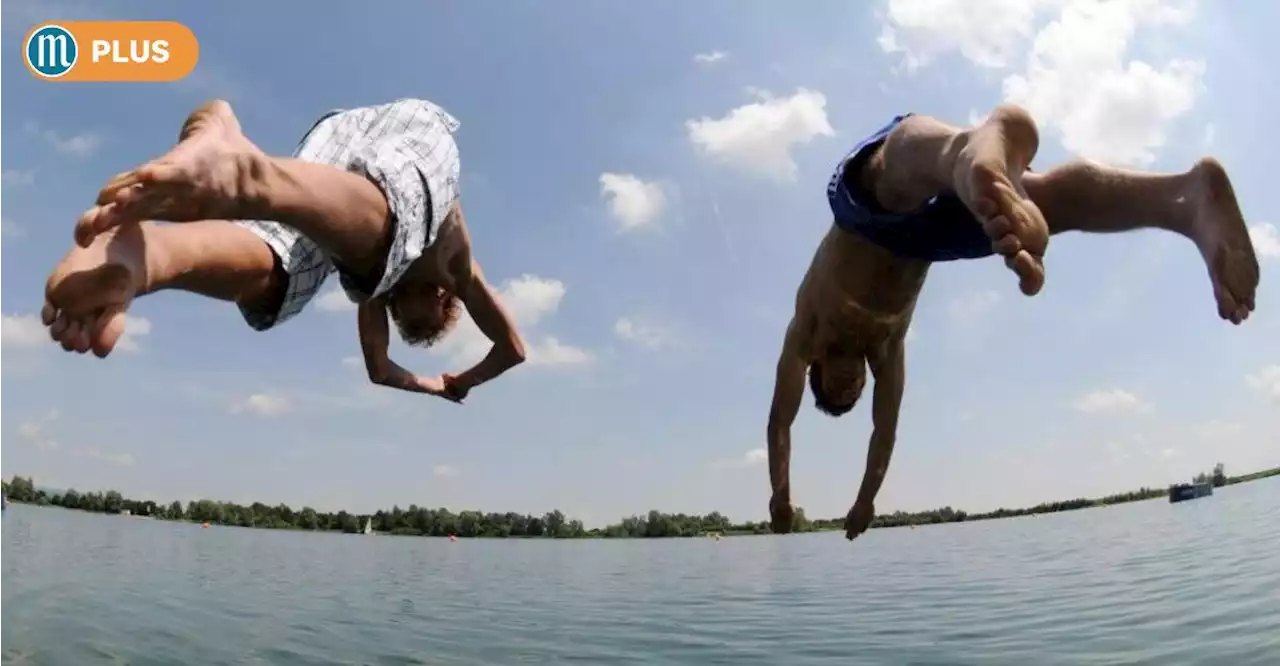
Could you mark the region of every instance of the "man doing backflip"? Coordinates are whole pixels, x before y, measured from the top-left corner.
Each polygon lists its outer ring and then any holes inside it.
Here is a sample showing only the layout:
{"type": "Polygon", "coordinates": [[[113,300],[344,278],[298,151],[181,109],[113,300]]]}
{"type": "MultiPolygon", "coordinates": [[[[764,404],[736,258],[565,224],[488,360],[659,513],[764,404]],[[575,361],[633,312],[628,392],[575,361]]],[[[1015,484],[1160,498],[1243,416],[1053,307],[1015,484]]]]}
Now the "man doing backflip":
{"type": "Polygon", "coordinates": [[[328,113],[307,132],[292,159],[266,155],[244,135],[230,106],[221,100],[204,105],[188,116],[176,147],[162,157],[111,180],[76,225],[76,246],[55,268],[47,282],[43,321],[66,350],[108,356],[124,331],[126,310],[135,298],[168,288],[235,302],[249,325],[258,331],[272,328],[297,314],[311,301],[331,272],[336,272],[347,297],[358,304],[358,331],[369,378],[375,383],[461,401],[470,390],[524,361],[524,347],[515,326],[472,257],[470,238],[458,198],[459,158],[453,135],[459,122],[434,103],[403,98],[391,103],[328,113]],[[429,346],[449,331],[459,314],[459,301],[494,346],[476,366],[455,376],[421,377],[388,359],[389,315],[407,344],[429,346]]]}

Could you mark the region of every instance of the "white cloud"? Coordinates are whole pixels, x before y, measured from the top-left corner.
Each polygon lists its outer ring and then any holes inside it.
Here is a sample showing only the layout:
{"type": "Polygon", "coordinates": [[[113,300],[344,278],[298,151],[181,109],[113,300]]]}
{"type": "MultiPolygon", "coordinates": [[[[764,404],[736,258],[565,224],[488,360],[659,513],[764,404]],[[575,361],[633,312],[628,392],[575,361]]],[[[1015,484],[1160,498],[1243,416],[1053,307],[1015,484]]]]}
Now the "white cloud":
{"type": "Polygon", "coordinates": [[[661,327],[643,322],[629,317],[622,317],[615,322],[614,331],[616,336],[620,339],[650,350],[657,350],[669,343],[671,339],[670,333],[661,327]]]}
{"type": "Polygon", "coordinates": [[[4,315],[0,321],[0,342],[5,347],[36,347],[50,342],[50,337],[40,318],[34,315],[4,315]]]}
{"type": "Polygon", "coordinates": [[[78,452],[87,457],[117,465],[126,466],[133,465],[135,461],[134,457],[130,453],[114,452],[106,452],[94,447],[82,449],[78,452]]]}
{"type": "Polygon", "coordinates": [[[23,236],[25,232],[22,226],[13,221],[8,218],[0,218],[0,236],[7,238],[17,238],[23,236]]]}
{"type": "Polygon", "coordinates": [[[599,176],[600,194],[607,202],[610,213],[620,222],[619,231],[626,232],[647,228],[651,228],[664,211],[667,203],[667,197],[662,186],[655,182],[646,182],[631,174],[604,173],[599,176]]]}
{"type": "Polygon", "coordinates": [[[35,181],[35,170],[23,170],[5,169],[0,175],[0,180],[4,185],[23,186],[32,185],[35,181]]]}
{"type": "Polygon", "coordinates": [[[233,414],[248,412],[263,416],[278,416],[291,410],[293,406],[291,401],[285,396],[277,394],[265,393],[254,393],[244,400],[235,404],[230,408],[233,414]]]}
{"type": "MultiPolygon", "coordinates": [[[[539,324],[557,311],[566,291],[563,281],[526,274],[518,278],[507,280],[498,288],[498,295],[504,307],[515,321],[525,341],[527,364],[533,366],[578,365],[590,363],[594,358],[588,351],[563,343],[553,336],[533,337],[539,324]]],[[[485,356],[492,344],[465,312],[454,330],[433,347],[433,352],[448,356],[451,362],[459,366],[469,366],[485,356]]]]}
{"type": "Polygon", "coordinates": [[[315,304],[318,309],[328,312],[348,312],[356,309],[357,305],[351,301],[342,288],[335,286],[318,297],[315,304]]]}
{"type": "Polygon", "coordinates": [[[754,467],[767,463],[768,457],[766,448],[754,448],[747,451],[741,456],[734,458],[716,461],[712,463],[713,467],[722,468],[739,468],[754,467]]]}
{"type": "Polygon", "coordinates": [[[701,65],[712,65],[728,58],[729,54],[725,51],[715,50],[710,52],[695,54],[694,61],[701,65]]]}
{"type": "Polygon", "coordinates": [[[1257,256],[1266,259],[1275,259],[1280,258],[1280,232],[1275,224],[1267,223],[1261,223],[1249,227],[1249,233],[1257,256]]]}
{"type": "Polygon", "coordinates": [[[60,446],[50,431],[50,427],[59,417],[57,410],[52,410],[40,417],[19,424],[18,433],[22,439],[35,445],[39,450],[56,450],[60,446]]]}
{"type": "Polygon", "coordinates": [[[1280,401],[1280,364],[1273,363],[1260,368],[1256,373],[1249,375],[1246,379],[1249,386],[1266,396],[1274,400],[1280,401]]]}
{"type": "Polygon", "coordinates": [[[341,359],[342,364],[350,367],[359,368],[363,368],[364,364],[363,358],[359,356],[348,356],[341,359]]]}
{"type": "Polygon", "coordinates": [[[124,333],[119,339],[117,343],[116,348],[122,351],[131,352],[137,352],[141,349],[138,338],[150,335],[152,328],[151,322],[147,318],[126,315],[125,320],[126,320],[124,333]]]}
{"type": "Polygon", "coordinates": [[[960,321],[971,321],[989,313],[1002,301],[1003,297],[999,292],[991,290],[970,292],[955,298],[948,305],[948,313],[954,319],[960,321]]]}
{"type": "Polygon", "coordinates": [[[700,152],[717,161],[750,174],[779,181],[794,181],[798,168],[791,154],[792,148],[812,141],[818,137],[835,135],[826,115],[826,96],[819,92],[801,88],[791,97],[774,98],[766,91],[755,91],[760,100],[734,109],[721,118],[704,117],[686,121],[689,139],[700,152]]]}
{"type": "Polygon", "coordinates": [[[1216,141],[1216,126],[1212,123],[1208,123],[1204,128],[1202,136],[1201,145],[1202,150],[1206,152],[1212,149],[1216,141]]]}
{"type": "Polygon", "coordinates": [[[1090,414],[1106,414],[1129,413],[1148,410],[1149,406],[1133,393],[1119,388],[1095,390],[1082,396],[1074,402],[1074,408],[1080,412],[1090,414]]]}
{"type": "Polygon", "coordinates": [[[90,132],[84,132],[69,136],[65,136],[51,129],[44,128],[33,122],[28,122],[25,126],[26,131],[39,137],[45,141],[57,152],[77,157],[86,157],[96,152],[103,142],[100,135],[90,132]]]}
{"type": "Polygon", "coordinates": [[[1138,28],[1188,24],[1194,13],[1193,3],[1172,0],[889,0],[880,44],[886,52],[902,54],[909,71],[949,52],[957,52],[981,68],[1009,69],[1025,50],[1025,66],[1005,77],[1003,84],[1005,100],[1025,106],[1045,129],[1058,134],[1065,149],[1087,158],[1114,164],[1146,166],[1155,160],[1155,152],[1166,143],[1168,128],[1192,108],[1201,91],[1205,67],[1203,61],[1175,58],[1156,65],[1128,58],[1138,28]],[[1058,11],[1053,19],[1035,31],[1037,20],[1047,10],[1058,11]]]}
{"type": "Polygon", "coordinates": [[[568,366],[589,364],[595,359],[590,353],[583,349],[562,343],[557,338],[547,336],[536,341],[531,345],[526,345],[526,359],[528,364],[532,366],[568,366]]]}
{"type": "Polygon", "coordinates": [[[450,478],[458,476],[460,473],[458,469],[450,465],[444,464],[434,465],[432,469],[432,474],[437,477],[446,478],[450,478]]]}

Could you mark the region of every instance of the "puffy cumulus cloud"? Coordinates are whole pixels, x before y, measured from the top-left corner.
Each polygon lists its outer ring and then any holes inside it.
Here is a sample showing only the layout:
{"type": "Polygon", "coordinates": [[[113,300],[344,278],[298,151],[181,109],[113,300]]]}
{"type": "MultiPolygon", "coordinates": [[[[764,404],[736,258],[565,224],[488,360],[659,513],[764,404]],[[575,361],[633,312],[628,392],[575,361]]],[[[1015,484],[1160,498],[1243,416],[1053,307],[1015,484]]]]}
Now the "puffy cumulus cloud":
{"type": "Polygon", "coordinates": [[[148,319],[136,316],[126,315],[124,332],[117,342],[116,349],[127,352],[141,352],[140,338],[149,336],[152,331],[152,324],[148,319]]]}
{"type": "Polygon", "coordinates": [[[76,157],[87,157],[97,152],[103,143],[103,136],[92,132],[84,132],[72,135],[64,135],[52,129],[44,127],[34,122],[27,122],[24,127],[27,133],[37,136],[43,140],[52,148],[59,153],[76,157]]]}
{"type": "MultiPolygon", "coordinates": [[[[594,359],[588,351],[563,342],[554,336],[537,336],[539,325],[558,310],[566,292],[566,286],[562,281],[526,274],[518,278],[505,281],[498,289],[498,297],[519,328],[526,345],[527,364],[533,366],[571,366],[588,364],[594,359]]],[[[483,358],[492,345],[469,316],[464,314],[454,330],[433,347],[433,352],[448,356],[455,365],[468,366],[483,358]]]]}
{"type": "Polygon", "coordinates": [[[620,231],[627,232],[653,228],[667,206],[667,196],[662,185],[655,182],[646,182],[632,174],[604,173],[599,176],[600,196],[606,200],[610,214],[618,221],[620,231]]]}
{"type": "Polygon", "coordinates": [[[1092,391],[1078,398],[1073,404],[1074,410],[1087,414],[1111,414],[1134,413],[1148,410],[1149,406],[1134,393],[1120,388],[1110,388],[1092,391]]]}
{"type": "Polygon", "coordinates": [[[294,403],[286,396],[281,394],[265,393],[255,393],[236,403],[231,408],[231,413],[249,413],[268,417],[279,416],[292,410],[294,403]]]}
{"type": "Polygon", "coordinates": [[[315,305],[319,310],[327,312],[348,312],[353,311],[357,308],[356,304],[352,302],[343,289],[339,286],[334,286],[316,298],[315,305]]]}
{"type": "Polygon", "coordinates": [[[729,57],[729,53],[718,50],[714,50],[709,52],[696,54],[694,60],[698,65],[709,66],[724,61],[729,57]]]}
{"type": "Polygon", "coordinates": [[[1266,223],[1261,223],[1249,227],[1249,233],[1257,255],[1264,259],[1280,259],[1280,232],[1274,224],[1266,223]]]}
{"type": "Polygon", "coordinates": [[[698,151],[716,161],[751,175],[779,181],[794,181],[798,168],[792,155],[792,148],[806,144],[819,137],[834,136],[826,112],[826,98],[823,93],[802,88],[789,97],[775,97],[766,91],[754,91],[759,100],[733,109],[720,118],[705,117],[686,121],[686,129],[690,140],[698,151]]]}
{"type": "Polygon", "coordinates": [[[49,333],[37,315],[4,315],[0,321],[0,344],[7,348],[29,348],[50,343],[49,333]]]}
{"type": "Polygon", "coordinates": [[[437,464],[432,469],[432,474],[437,477],[442,478],[450,478],[459,476],[460,472],[456,467],[446,464],[437,464]]]}
{"type": "Polygon", "coordinates": [[[1273,363],[1261,367],[1258,371],[1247,376],[1246,381],[1249,386],[1263,395],[1280,402],[1280,364],[1273,363]]]}
{"type": "Polygon", "coordinates": [[[622,317],[615,322],[614,333],[620,339],[629,343],[651,350],[656,350],[665,346],[670,342],[672,337],[669,331],[662,327],[631,317],[622,317]]]}
{"type": "Polygon", "coordinates": [[[1146,166],[1155,160],[1155,152],[1167,142],[1169,127],[1192,108],[1201,92],[1205,64],[1196,58],[1173,58],[1157,65],[1128,57],[1140,29],[1187,25],[1194,16],[1194,2],[1173,0],[888,0],[880,43],[885,51],[901,55],[908,69],[918,68],[947,53],[958,53],[979,67],[1000,70],[1017,68],[1003,79],[1004,99],[1027,107],[1044,129],[1059,136],[1065,149],[1084,157],[1118,165],[1146,166]],[[1054,17],[1041,25],[1038,19],[1052,12],[1054,17]]]}
{"type": "Polygon", "coordinates": [[[711,465],[716,468],[743,468],[760,466],[768,462],[768,457],[766,448],[754,448],[746,451],[738,457],[714,461],[711,465]]]}

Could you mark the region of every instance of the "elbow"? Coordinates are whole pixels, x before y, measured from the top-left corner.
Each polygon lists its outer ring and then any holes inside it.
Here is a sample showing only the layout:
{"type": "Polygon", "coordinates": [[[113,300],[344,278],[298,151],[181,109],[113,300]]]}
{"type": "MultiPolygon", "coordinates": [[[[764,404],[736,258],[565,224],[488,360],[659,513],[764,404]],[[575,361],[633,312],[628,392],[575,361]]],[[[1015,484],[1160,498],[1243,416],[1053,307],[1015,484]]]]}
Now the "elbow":
{"type": "Polygon", "coordinates": [[[520,338],[516,336],[507,347],[507,352],[506,357],[512,367],[522,364],[527,360],[527,353],[524,344],[520,338]]]}
{"type": "Polygon", "coordinates": [[[390,375],[389,369],[382,367],[368,367],[367,372],[368,380],[375,385],[385,385],[388,383],[390,375]]]}

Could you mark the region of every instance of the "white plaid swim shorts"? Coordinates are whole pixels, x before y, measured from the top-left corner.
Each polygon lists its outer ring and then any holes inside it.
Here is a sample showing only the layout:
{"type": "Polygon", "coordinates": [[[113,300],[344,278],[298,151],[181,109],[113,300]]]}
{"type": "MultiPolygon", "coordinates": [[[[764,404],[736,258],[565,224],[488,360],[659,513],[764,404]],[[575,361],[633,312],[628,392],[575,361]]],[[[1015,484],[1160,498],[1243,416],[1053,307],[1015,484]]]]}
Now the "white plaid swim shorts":
{"type": "MultiPolygon", "coordinates": [[[[385,270],[372,294],[363,292],[349,276],[339,273],[340,283],[349,299],[356,303],[388,292],[435,239],[438,220],[443,220],[459,196],[460,159],[453,135],[461,123],[437,105],[422,100],[402,99],[388,104],[331,112],[322,117],[303,138],[293,157],[310,162],[330,165],[368,177],[380,187],[387,201],[395,231],[385,264],[385,270]]],[[[297,315],[315,296],[335,266],[324,250],[293,228],[274,221],[244,220],[236,223],[252,231],[272,248],[288,277],[285,294],[279,309],[273,312],[240,308],[245,320],[254,330],[267,330],[297,315]]]]}

